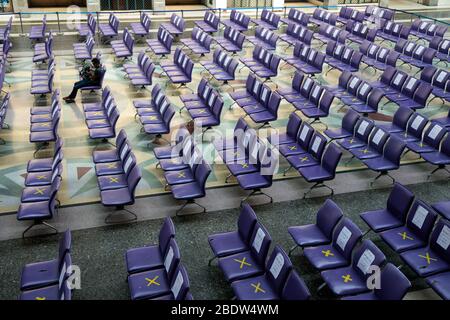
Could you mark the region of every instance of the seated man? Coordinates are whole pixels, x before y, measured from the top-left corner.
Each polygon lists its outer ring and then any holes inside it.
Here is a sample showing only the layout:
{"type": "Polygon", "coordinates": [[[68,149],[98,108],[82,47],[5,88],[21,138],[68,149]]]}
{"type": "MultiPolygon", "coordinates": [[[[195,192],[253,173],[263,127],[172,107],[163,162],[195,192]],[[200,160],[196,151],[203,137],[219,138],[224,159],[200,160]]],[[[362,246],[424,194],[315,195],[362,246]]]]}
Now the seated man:
{"type": "Polygon", "coordinates": [[[63,98],[64,101],[68,103],[73,103],[79,89],[85,87],[95,86],[100,85],[101,76],[101,72],[103,72],[103,68],[98,58],[94,58],[91,60],[91,64],[83,68],[80,73],[82,79],[74,84],[72,92],[68,96],[63,98]]]}

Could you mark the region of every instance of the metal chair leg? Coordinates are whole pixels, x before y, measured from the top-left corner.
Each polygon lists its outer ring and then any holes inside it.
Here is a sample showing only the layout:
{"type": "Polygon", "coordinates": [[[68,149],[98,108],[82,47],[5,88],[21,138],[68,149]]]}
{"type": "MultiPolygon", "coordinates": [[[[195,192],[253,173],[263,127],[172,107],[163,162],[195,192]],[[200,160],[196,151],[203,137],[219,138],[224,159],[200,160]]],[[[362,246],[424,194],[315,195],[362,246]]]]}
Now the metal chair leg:
{"type": "Polygon", "coordinates": [[[203,209],[200,213],[206,213],[206,207],[203,206],[199,204],[193,199],[189,200],[187,200],[182,206],[181,208],[176,211],[176,216],[179,216],[179,214],[186,206],[190,204],[194,204],[203,209]]]}
{"type": "Polygon", "coordinates": [[[331,192],[330,196],[331,198],[334,194],[334,189],[325,184],[321,181],[318,181],[320,182],[316,182],[313,186],[312,185],[306,193],[304,193],[303,199],[306,199],[307,195],[311,193],[314,189],[322,188],[326,188],[330,190],[331,192]]]}
{"type": "Polygon", "coordinates": [[[49,228],[55,231],[55,234],[58,234],[58,230],[55,227],[48,223],[44,221],[39,221],[34,220],[32,225],[31,225],[24,230],[22,234],[22,238],[24,239],[25,238],[25,234],[29,231],[34,227],[38,225],[44,225],[49,228]]]}
{"type": "Polygon", "coordinates": [[[289,249],[288,254],[289,257],[291,257],[293,251],[299,247],[299,245],[295,244],[297,245],[295,245],[289,249]]]}
{"type": "Polygon", "coordinates": [[[137,221],[138,218],[136,214],[133,212],[127,209],[122,206],[118,206],[120,207],[116,207],[116,211],[113,212],[109,214],[105,217],[104,222],[108,224],[121,223],[126,223],[130,222],[137,221]],[[130,219],[121,220],[117,221],[114,221],[109,218],[111,218],[116,214],[120,212],[118,211],[124,211],[132,216],[130,219]]]}

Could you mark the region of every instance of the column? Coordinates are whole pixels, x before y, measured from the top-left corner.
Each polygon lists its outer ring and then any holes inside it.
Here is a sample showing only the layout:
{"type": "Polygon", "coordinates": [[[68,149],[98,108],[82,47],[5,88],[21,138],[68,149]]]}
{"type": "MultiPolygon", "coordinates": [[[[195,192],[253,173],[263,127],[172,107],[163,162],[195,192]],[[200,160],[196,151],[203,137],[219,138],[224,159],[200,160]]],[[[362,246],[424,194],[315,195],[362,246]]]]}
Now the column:
{"type": "Polygon", "coordinates": [[[324,0],[323,3],[324,8],[329,9],[331,8],[329,7],[336,7],[338,4],[338,0],[324,0]]]}
{"type": "Polygon", "coordinates": [[[100,2],[100,0],[87,0],[86,3],[87,11],[92,12],[94,12],[101,11],[100,2]]]}

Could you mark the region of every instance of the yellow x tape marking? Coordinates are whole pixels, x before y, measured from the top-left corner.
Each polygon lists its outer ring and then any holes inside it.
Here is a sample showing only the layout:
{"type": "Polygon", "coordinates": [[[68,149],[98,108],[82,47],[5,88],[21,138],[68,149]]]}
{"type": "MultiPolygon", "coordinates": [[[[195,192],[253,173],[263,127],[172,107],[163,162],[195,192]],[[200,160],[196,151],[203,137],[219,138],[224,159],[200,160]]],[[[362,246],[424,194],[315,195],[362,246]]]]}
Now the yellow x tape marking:
{"type": "Polygon", "coordinates": [[[420,255],[418,256],[427,260],[427,263],[428,265],[431,264],[431,261],[437,261],[437,259],[433,258],[431,258],[428,252],[424,255],[426,256],[420,255]]]}
{"type": "Polygon", "coordinates": [[[205,109],[200,109],[198,112],[198,114],[204,114],[206,112],[205,109]]]}
{"type": "Polygon", "coordinates": [[[242,269],[244,265],[250,266],[252,265],[247,262],[246,261],[246,257],[243,257],[242,260],[236,259],[232,259],[235,261],[239,263],[240,263],[240,267],[238,268],[242,269]]]}
{"type": "Polygon", "coordinates": [[[161,285],[157,282],[156,281],[157,278],[158,280],[159,276],[156,276],[152,279],[146,278],[144,279],[148,282],[147,286],[149,286],[153,284],[157,285],[157,286],[161,285]]]}
{"type": "Polygon", "coordinates": [[[398,233],[398,236],[399,234],[402,238],[402,240],[408,240],[406,239],[410,240],[413,240],[413,238],[409,236],[408,236],[406,232],[402,232],[404,233],[398,233]]]}
{"type": "Polygon", "coordinates": [[[40,175],[36,177],[38,180],[42,180],[47,178],[47,176],[45,175],[40,175]]]}
{"type": "Polygon", "coordinates": [[[109,177],[110,181],[110,183],[118,183],[119,182],[117,177],[109,177]]]}
{"type": "Polygon", "coordinates": [[[234,156],[239,156],[239,152],[234,152],[234,156]]]}
{"type": "Polygon", "coordinates": [[[242,168],[247,168],[250,166],[246,163],[244,163],[243,165],[242,163],[242,168]]]}
{"type": "Polygon", "coordinates": [[[41,127],[49,127],[50,125],[50,123],[41,123],[41,125],[40,123],[41,127]]]}
{"type": "Polygon", "coordinates": [[[359,150],[364,154],[365,154],[369,153],[369,151],[366,147],[366,149],[359,150]]]}
{"type": "Polygon", "coordinates": [[[264,291],[260,286],[262,285],[258,282],[256,285],[252,283],[251,286],[255,288],[255,291],[253,292],[257,293],[260,292],[265,293],[265,289],[264,291]]]}
{"type": "Polygon", "coordinates": [[[309,160],[307,156],[303,156],[305,157],[300,157],[301,162],[304,162],[309,160]]]}
{"type": "Polygon", "coordinates": [[[291,151],[295,150],[298,148],[295,146],[292,146],[288,147],[291,151]]]}
{"type": "Polygon", "coordinates": [[[115,163],[111,163],[107,165],[107,168],[112,169],[117,167],[117,164],[115,163]]]}
{"type": "Polygon", "coordinates": [[[35,300],[46,300],[46,297],[35,297],[35,300]]]}
{"type": "Polygon", "coordinates": [[[335,255],[330,251],[332,250],[325,250],[327,251],[322,250],[322,253],[326,256],[324,257],[333,256],[335,255]]]}
{"type": "Polygon", "coordinates": [[[37,188],[36,187],[35,192],[34,194],[37,195],[43,195],[45,190],[47,189],[45,188],[37,188]]]}
{"type": "Polygon", "coordinates": [[[171,162],[174,163],[174,164],[179,162],[179,159],[171,159],[171,162]]]}
{"type": "Polygon", "coordinates": [[[100,124],[105,123],[105,120],[103,119],[99,119],[101,120],[96,120],[96,123],[100,124]]]}
{"type": "Polygon", "coordinates": [[[179,178],[183,178],[181,177],[185,178],[185,172],[179,172],[178,175],[179,178]]]}
{"type": "Polygon", "coordinates": [[[352,280],[351,276],[348,274],[344,276],[342,276],[342,277],[344,281],[344,283],[351,282],[352,280]]]}
{"type": "Polygon", "coordinates": [[[354,139],[349,139],[349,143],[352,144],[354,141],[354,139]]]}
{"type": "Polygon", "coordinates": [[[92,115],[99,116],[103,114],[104,113],[100,112],[94,112],[94,114],[92,115]]]}
{"type": "Polygon", "coordinates": [[[155,120],[158,118],[155,116],[149,116],[149,120],[155,120]]]}

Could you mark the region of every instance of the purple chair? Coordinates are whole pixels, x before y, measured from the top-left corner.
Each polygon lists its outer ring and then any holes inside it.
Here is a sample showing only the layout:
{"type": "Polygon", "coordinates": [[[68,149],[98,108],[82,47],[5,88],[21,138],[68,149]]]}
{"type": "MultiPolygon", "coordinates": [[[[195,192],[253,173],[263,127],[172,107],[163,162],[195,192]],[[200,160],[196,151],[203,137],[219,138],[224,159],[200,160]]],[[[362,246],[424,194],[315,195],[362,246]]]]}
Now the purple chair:
{"type": "Polygon", "coordinates": [[[431,48],[425,47],[424,45],[418,44],[414,42],[401,39],[397,41],[394,50],[400,53],[399,59],[403,61],[403,64],[406,63],[415,67],[420,70],[427,66],[432,65],[434,58],[436,54],[436,50],[431,48]]]}
{"type": "Polygon", "coordinates": [[[170,288],[170,293],[166,295],[160,296],[150,299],[151,300],[194,300],[190,292],[189,293],[190,285],[188,275],[186,270],[184,266],[180,262],[172,280],[170,288]]]}
{"type": "Polygon", "coordinates": [[[417,199],[413,203],[404,226],[384,231],[379,234],[384,242],[386,242],[395,252],[399,253],[408,250],[425,247],[437,216],[436,212],[426,203],[417,199]]]}
{"type": "Polygon", "coordinates": [[[195,125],[202,128],[201,136],[203,141],[205,133],[213,127],[220,125],[220,120],[224,102],[220,96],[216,91],[216,96],[212,93],[216,90],[212,88],[208,97],[204,102],[205,107],[203,108],[200,106],[194,105],[194,107],[187,105],[187,109],[191,117],[195,121],[195,125]]]}
{"type": "Polygon", "coordinates": [[[85,41],[80,43],[74,43],[73,46],[75,59],[83,61],[92,59],[92,53],[95,42],[93,36],[89,33],[87,36],[85,41]]]}
{"type": "Polygon", "coordinates": [[[412,22],[411,27],[411,35],[412,35],[419,39],[423,39],[429,41],[435,36],[443,37],[447,31],[448,27],[443,25],[438,25],[429,21],[424,21],[419,18],[412,22]]]}
{"type": "Polygon", "coordinates": [[[250,244],[250,240],[257,218],[255,213],[251,206],[247,203],[242,203],[240,214],[237,223],[237,231],[233,231],[208,235],[208,241],[214,256],[209,260],[208,265],[211,265],[211,263],[214,259],[235,254],[241,252],[249,250],[250,244]]]}
{"type": "Polygon", "coordinates": [[[165,295],[170,294],[171,292],[170,286],[175,275],[178,275],[180,259],[180,250],[174,238],[171,238],[167,246],[164,256],[163,263],[163,267],[156,269],[130,274],[127,276],[131,299],[134,300],[138,300],[154,298],[165,295]]]}
{"type": "Polygon", "coordinates": [[[419,154],[421,157],[427,153],[439,152],[440,147],[443,137],[447,134],[447,130],[444,126],[437,122],[430,121],[428,127],[424,132],[422,137],[420,141],[414,142],[407,142],[408,151],[412,151],[419,154]]]}
{"type": "Polygon", "coordinates": [[[60,269],[64,263],[66,254],[70,254],[71,248],[71,233],[69,228],[63,234],[59,241],[58,256],[56,259],[40,262],[27,264],[23,267],[21,272],[20,289],[21,291],[30,290],[53,285],[58,283],[59,273],[60,269]]]}
{"type": "Polygon", "coordinates": [[[171,218],[166,216],[159,233],[157,245],[151,245],[143,247],[130,249],[126,251],[125,258],[128,274],[131,274],[139,272],[161,268],[164,266],[163,256],[167,250],[170,240],[175,237],[175,227],[171,218]]]}
{"type": "Polygon", "coordinates": [[[339,22],[345,25],[349,22],[355,21],[359,22],[363,22],[365,16],[364,12],[344,6],[343,5],[340,9],[339,14],[337,18],[337,22],[339,22]]]}
{"type": "Polygon", "coordinates": [[[155,66],[151,60],[146,56],[143,50],[138,57],[137,65],[131,64],[124,67],[125,71],[133,86],[139,86],[142,88],[146,88],[144,87],[152,85],[153,81],[152,79],[155,68],[155,66]]]}
{"type": "Polygon", "coordinates": [[[110,42],[112,47],[112,49],[116,58],[122,58],[125,60],[129,59],[133,55],[134,39],[130,32],[129,32],[127,28],[125,28],[122,35],[122,39],[120,40],[114,40],[110,42]]]}
{"type": "Polygon", "coordinates": [[[356,148],[360,148],[366,146],[368,142],[369,137],[375,125],[373,120],[367,118],[361,117],[356,123],[354,128],[353,135],[347,138],[343,138],[337,141],[337,142],[342,148],[346,150],[350,150],[356,148]]]}
{"type": "Polygon", "coordinates": [[[118,36],[118,31],[120,22],[118,18],[112,13],[109,14],[108,23],[106,24],[99,23],[99,30],[102,38],[105,39],[105,38],[110,40],[115,37],[118,36]]]}
{"type": "Polygon", "coordinates": [[[338,43],[334,41],[329,41],[326,48],[326,53],[325,62],[329,65],[330,69],[325,73],[326,76],[331,70],[336,69],[342,72],[346,71],[355,72],[359,70],[360,63],[363,55],[361,53],[346,46],[338,43]]]}
{"type": "Polygon", "coordinates": [[[113,101],[110,106],[106,113],[105,118],[98,119],[86,120],[86,122],[89,132],[89,137],[94,140],[98,139],[102,139],[103,143],[107,141],[107,139],[116,137],[116,125],[119,118],[120,114],[117,107],[113,101]]]}
{"type": "Polygon", "coordinates": [[[372,291],[368,293],[362,293],[357,295],[344,297],[341,299],[344,300],[402,300],[408,290],[411,286],[411,284],[405,275],[396,267],[392,263],[387,263],[385,267],[381,270],[380,277],[380,286],[378,289],[376,288],[372,291]]]}
{"type": "Polygon", "coordinates": [[[186,84],[192,82],[192,75],[194,64],[192,60],[179,48],[177,48],[174,55],[173,63],[160,63],[164,73],[168,76],[169,80],[166,84],[170,83],[175,84],[179,84],[178,89],[183,87],[188,89],[192,92],[194,91],[188,87],[186,84]]]}
{"type": "Polygon", "coordinates": [[[282,34],[278,37],[282,40],[288,43],[290,45],[287,47],[294,46],[296,42],[301,42],[309,46],[311,45],[311,42],[313,38],[313,32],[306,28],[306,26],[302,26],[299,24],[293,22],[289,22],[287,27],[286,30],[286,34],[282,34]]]}
{"type": "Polygon", "coordinates": [[[190,39],[181,39],[180,42],[189,49],[191,53],[198,54],[202,57],[206,54],[210,52],[211,43],[213,39],[209,34],[203,31],[198,27],[194,27],[192,31],[190,39]]]}
{"type": "Polygon", "coordinates": [[[325,58],[325,54],[317,50],[307,46],[303,43],[297,42],[294,48],[293,56],[291,57],[285,58],[285,61],[292,66],[303,73],[311,76],[312,77],[319,73],[322,73],[323,65],[325,58]]]}
{"type": "Polygon", "coordinates": [[[258,221],[256,221],[250,241],[251,245],[248,250],[234,254],[221,257],[219,257],[218,264],[224,274],[226,281],[230,283],[239,280],[255,276],[262,275],[264,272],[264,266],[266,259],[272,240],[272,239],[265,227],[258,221]]]}
{"type": "MultiPolygon", "coordinates": [[[[260,78],[266,79],[264,82],[270,81],[274,82],[270,79],[273,77],[276,77],[278,73],[278,67],[281,59],[276,55],[272,53],[260,46],[255,46],[255,48],[253,51],[252,58],[240,58],[240,60],[244,65],[250,69],[252,73],[253,73],[260,78]]],[[[279,87],[275,82],[277,88],[279,87]]]]}
{"type": "Polygon", "coordinates": [[[434,49],[437,51],[436,56],[437,60],[438,59],[442,62],[446,63],[450,62],[450,50],[449,52],[450,46],[450,40],[438,36],[434,36],[429,42],[429,47],[434,49]]]}
{"type": "Polygon", "coordinates": [[[220,152],[226,150],[235,150],[238,148],[238,144],[242,139],[248,127],[248,124],[242,117],[238,119],[234,128],[233,135],[232,137],[220,137],[213,140],[213,144],[216,150],[220,152]]]}
{"type": "Polygon", "coordinates": [[[399,107],[393,116],[392,123],[378,125],[378,127],[390,133],[406,132],[408,124],[411,117],[414,113],[414,111],[409,108],[405,107],[399,107]]]}
{"type": "Polygon", "coordinates": [[[319,41],[320,43],[319,49],[330,41],[334,41],[338,43],[345,44],[346,39],[349,37],[349,33],[346,31],[332,25],[326,24],[324,24],[319,27],[318,33],[313,34],[313,38],[319,41]]]}
{"type": "Polygon", "coordinates": [[[87,16],[87,20],[86,24],[80,24],[76,26],[78,32],[80,37],[86,37],[90,35],[92,36],[96,34],[97,21],[96,20],[94,16],[94,15],[89,13],[87,16]]]}
{"type": "Polygon", "coordinates": [[[301,117],[295,113],[291,113],[289,116],[287,125],[285,133],[278,133],[278,132],[267,137],[267,140],[273,145],[277,147],[278,145],[295,143],[297,136],[298,131],[302,122],[301,117]]]}
{"type": "Polygon", "coordinates": [[[400,56],[400,53],[386,48],[366,40],[365,39],[359,47],[361,53],[363,54],[362,61],[367,66],[362,69],[363,70],[370,68],[374,69],[374,71],[379,70],[384,71],[388,66],[395,67],[400,56]]]}
{"type": "Polygon", "coordinates": [[[156,39],[147,39],[146,42],[149,48],[152,52],[154,54],[157,56],[165,57],[165,56],[170,54],[171,53],[171,49],[173,42],[173,37],[166,29],[161,26],[160,26],[158,30],[157,37],[156,39]]]}
{"type": "Polygon", "coordinates": [[[44,14],[41,24],[39,24],[36,26],[32,26],[30,30],[29,36],[29,40],[38,42],[44,40],[46,36],[47,24],[46,18],[46,14],[44,14]]]}
{"type": "Polygon", "coordinates": [[[429,120],[422,115],[416,112],[415,112],[409,117],[404,131],[396,132],[392,133],[391,135],[405,142],[410,142],[419,141],[422,137],[423,131],[429,120]]]}
{"type": "Polygon", "coordinates": [[[95,164],[100,163],[108,163],[118,161],[120,161],[120,155],[121,151],[124,146],[124,145],[127,140],[127,135],[125,130],[121,129],[117,135],[116,140],[115,148],[107,150],[94,150],[93,153],[93,160],[95,164]]]}
{"type": "Polygon", "coordinates": [[[199,61],[208,73],[218,81],[223,81],[222,85],[228,85],[234,91],[235,90],[234,86],[230,85],[229,81],[235,81],[235,71],[239,64],[237,60],[226,54],[225,52],[218,48],[216,48],[213,54],[213,61],[199,61]]]}
{"type": "Polygon", "coordinates": [[[344,217],[340,221],[334,230],[331,244],[317,246],[304,248],[303,252],[305,256],[315,269],[321,271],[329,269],[333,269],[350,265],[352,252],[356,245],[362,237],[362,234],[359,228],[348,218],[344,217]]]}
{"type": "Polygon", "coordinates": [[[183,146],[188,140],[192,141],[189,131],[183,126],[176,130],[175,136],[174,143],[168,146],[154,147],[153,152],[155,157],[158,161],[157,168],[159,165],[159,160],[166,159],[170,159],[175,156],[180,157],[183,146]]]}
{"type": "Polygon", "coordinates": [[[250,22],[251,18],[243,13],[236,10],[232,10],[230,15],[230,19],[226,19],[219,21],[226,27],[230,27],[238,31],[239,32],[243,32],[248,30],[248,26],[250,22]]]}
{"type": "Polygon", "coordinates": [[[195,20],[194,23],[197,26],[205,32],[212,34],[213,33],[218,31],[220,20],[213,12],[214,11],[206,11],[203,20],[195,20]]]}
{"type": "Polygon", "coordinates": [[[304,121],[299,125],[299,129],[297,130],[295,139],[292,143],[282,144],[277,147],[279,151],[283,156],[287,158],[291,156],[300,156],[308,152],[308,148],[310,144],[312,137],[314,133],[314,130],[311,125],[304,121]]]}
{"type": "Polygon", "coordinates": [[[450,220],[450,201],[440,201],[442,202],[438,202],[432,205],[433,209],[443,217],[448,220],[450,220]]]}
{"type": "Polygon", "coordinates": [[[330,108],[332,104],[334,99],[334,95],[327,90],[323,90],[322,94],[317,107],[311,108],[305,108],[300,110],[303,115],[310,119],[314,119],[310,123],[311,125],[315,123],[320,123],[324,125],[326,130],[328,129],[328,125],[320,120],[320,119],[324,117],[328,117],[330,108]]]}
{"type": "Polygon", "coordinates": [[[292,253],[298,246],[302,249],[306,247],[322,245],[331,243],[333,231],[337,224],[343,216],[343,213],[337,204],[330,199],[327,199],[317,212],[316,218],[316,222],[313,224],[298,226],[294,226],[288,227],[288,231],[295,243],[295,244],[289,251],[289,257],[292,253]]]}
{"type": "Polygon", "coordinates": [[[386,209],[375,210],[366,212],[360,214],[361,219],[368,225],[370,229],[377,233],[387,230],[400,227],[405,224],[406,218],[414,199],[414,194],[404,186],[398,183],[394,183],[394,185],[387,200],[386,209]]]}
{"type": "MultiPolygon", "coordinates": [[[[105,206],[110,207],[114,207],[118,210],[123,210],[127,212],[134,217],[128,221],[137,220],[137,216],[132,212],[124,207],[135,203],[135,190],[142,176],[138,165],[135,165],[131,170],[126,180],[127,185],[125,187],[114,189],[108,190],[104,190],[100,192],[101,199],[101,203],[105,206]]],[[[112,222],[109,218],[114,214],[112,213],[105,218],[105,222],[108,223],[112,222]]]]}
{"type": "Polygon", "coordinates": [[[450,232],[450,221],[442,219],[439,219],[431,233],[428,244],[426,247],[405,251],[399,254],[400,256],[405,263],[421,278],[444,272],[450,271],[450,247],[448,243],[448,235],[450,232]]]}
{"type": "Polygon", "coordinates": [[[440,273],[429,277],[427,278],[426,279],[427,284],[439,295],[444,299],[446,300],[450,300],[450,272],[443,272],[445,273],[440,273]]]}
{"type": "Polygon", "coordinates": [[[450,72],[446,70],[440,69],[433,66],[427,66],[422,70],[420,80],[421,80],[432,85],[432,93],[434,96],[429,102],[433,101],[434,99],[439,98],[443,103],[450,102],[450,72]]]}
{"type": "Polygon", "coordinates": [[[367,285],[367,279],[373,272],[371,268],[376,267],[380,268],[386,261],[386,258],[382,251],[370,240],[364,240],[358,248],[354,249],[351,266],[322,271],[321,276],[327,286],[335,295],[340,296],[353,295],[363,293],[370,290],[367,285]]]}
{"type": "MultiPolygon", "coordinates": [[[[275,246],[265,266],[265,273],[262,275],[252,277],[247,279],[235,281],[231,284],[233,291],[237,300],[276,300],[280,299],[283,288],[290,273],[293,272],[293,266],[288,256],[280,246],[275,246]]],[[[308,292],[306,287],[306,292],[308,292]]]]}
{"type": "Polygon", "coordinates": [[[140,20],[139,22],[131,23],[130,26],[134,34],[139,36],[144,37],[148,35],[150,31],[151,18],[150,17],[147,13],[143,12],[141,12],[140,16],[140,20]]]}
{"type": "Polygon", "coordinates": [[[31,128],[29,138],[30,143],[37,143],[37,147],[33,155],[35,157],[38,152],[42,149],[49,145],[49,143],[57,140],[58,134],[58,130],[60,118],[60,112],[56,112],[55,116],[54,116],[50,122],[39,123],[39,126],[34,126],[36,129],[31,128]]]}
{"type": "MultiPolygon", "coordinates": [[[[137,162],[136,158],[133,152],[130,151],[126,157],[120,162],[120,167],[121,168],[117,167],[117,172],[109,173],[105,172],[101,172],[97,177],[97,181],[100,191],[103,191],[116,189],[123,188],[127,187],[127,179],[137,162]]],[[[96,165],[96,171],[99,166],[96,165]]]]}
{"type": "Polygon", "coordinates": [[[366,7],[365,12],[365,17],[364,19],[371,23],[374,23],[385,20],[393,20],[394,18],[395,12],[392,10],[385,8],[381,8],[377,6],[372,6],[370,5],[366,7]]]}
{"type": "Polygon", "coordinates": [[[378,29],[377,36],[383,39],[380,44],[381,44],[385,41],[390,41],[395,43],[402,38],[407,40],[411,30],[411,28],[401,23],[397,23],[390,20],[381,20],[381,29],[378,29]]]}
{"type": "Polygon", "coordinates": [[[309,22],[310,16],[307,14],[297,9],[291,8],[290,9],[286,18],[281,18],[280,21],[285,24],[293,23],[301,25],[305,27],[307,27],[309,22]]]}
{"type": "Polygon", "coordinates": [[[304,198],[315,189],[324,187],[330,190],[332,195],[334,194],[334,190],[330,187],[323,183],[334,179],[336,174],[336,169],[341,157],[342,157],[342,153],[339,149],[334,143],[330,143],[327,147],[322,156],[320,164],[315,165],[306,167],[302,167],[298,169],[298,170],[301,175],[307,182],[314,183],[314,185],[310,187],[303,197],[304,198]]]}
{"type": "Polygon", "coordinates": [[[59,157],[63,157],[62,149],[63,143],[59,136],[57,136],[55,143],[53,157],[47,158],[42,158],[29,160],[27,164],[27,172],[34,172],[47,171],[51,170],[54,161],[59,161],[55,158],[59,157]]]}
{"type": "Polygon", "coordinates": [[[241,52],[243,48],[243,44],[246,38],[244,34],[239,32],[239,31],[229,26],[227,26],[223,32],[223,36],[215,37],[214,39],[217,43],[220,46],[226,51],[235,54],[238,52],[241,52]]]}
{"type": "MultiPolygon", "coordinates": [[[[71,291],[69,282],[69,278],[72,274],[72,262],[71,257],[69,253],[67,253],[62,264],[59,268],[57,272],[58,273],[55,284],[49,285],[44,287],[22,291],[19,297],[19,300],[71,300],[71,291]]],[[[38,274],[37,278],[39,278],[43,275],[38,274]]]]}
{"type": "Polygon", "coordinates": [[[165,23],[161,23],[161,26],[167,30],[171,35],[176,37],[180,35],[184,32],[186,23],[184,19],[174,13],[173,13],[169,22],[165,23]]]}
{"type": "Polygon", "coordinates": [[[28,227],[25,230],[22,234],[22,238],[25,238],[25,234],[35,226],[38,225],[44,225],[58,233],[56,228],[45,221],[53,218],[58,206],[57,193],[60,187],[61,179],[56,170],[52,176],[52,181],[51,185],[45,186],[29,187],[25,187],[22,192],[21,201],[17,214],[17,220],[22,221],[26,221],[31,220],[33,223],[28,227]]]}
{"type": "Polygon", "coordinates": [[[257,26],[255,30],[255,35],[253,36],[248,36],[247,35],[246,40],[253,44],[255,46],[260,46],[267,50],[275,50],[276,48],[276,44],[279,38],[277,34],[276,34],[272,31],[271,30],[261,26],[257,26]]]}
{"type": "Polygon", "coordinates": [[[34,47],[33,60],[34,64],[39,62],[44,63],[53,56],[53,37],[52,32],[50,32],[48,38],[46,38],[44,43],[36,43],[34,47]]]}
{"type": "Polygon", "coordinates": [[[342,121],[341,128],[337,129],[328,129],[324,131],[325,135],[332,140],[347,138],[352,136],[355,128],[355,126],[358,121],[360,117],[360,115],[352,109],[349,109],[342,119],[342,121]]]}
{"type": "Polygon", "coordinates": [[[186,183],[180,184],[175,185],[171,187],[171,190],[174,198],[178,200],[184,200],[185,202],[181,208],[176,211],[176,216],[189,204],[195,204],[200,207],[204,210],[201,212],[206,212],[206,208],[196,202],[195,199],[201,198],[205,196],[206,192],[205,187],[207,178],[211,172],[209,165],[203,162],[198,164],[197,168],[194,174],[194,181],[186,183]]]}
{"type": "Polygon", "coordinates": [[[81,92],[86,91],[94,92],[96,90],[103,90],[103,82],[106,72],[106,68],[103,66],[102,65],[99,71],[99,80],[98,84],[81,87],[80,90],[81,92]]]}
{"type": "Polygon", "coordinates": [[[252,22],[258,26],[270,30],[277,30],[278,28],[279,22],[281,17],[278,15],[267,9],[263,9],[261,13],[260,19],[251,19],[251,23],[252,22]]]}
{"type": "Polygon", "coordinates": [[[327,10],[316,8],[318,9],[315,9],[312,15],[309,20],[312,23],[320,27],[323,25],[329,25],[333,26],[336,25],[338,15],[334,14],[327,10]]]}

